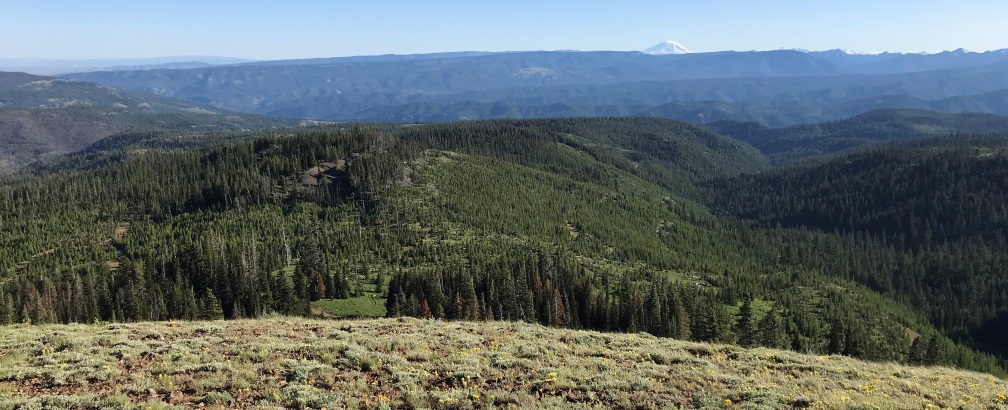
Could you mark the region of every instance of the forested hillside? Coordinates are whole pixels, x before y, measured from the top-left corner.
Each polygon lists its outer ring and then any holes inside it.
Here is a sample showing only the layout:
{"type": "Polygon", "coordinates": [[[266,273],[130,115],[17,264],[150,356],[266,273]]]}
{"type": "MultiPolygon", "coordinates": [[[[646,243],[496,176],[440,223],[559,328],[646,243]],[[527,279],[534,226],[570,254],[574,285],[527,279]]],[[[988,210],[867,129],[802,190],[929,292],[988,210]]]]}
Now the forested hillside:
{"type": "Polygon", "coordinates": [[[951,114],[966,113],[979,113],[1008,115],[1008,90],[996,90],[974,95],[962,95],[934,100],[930,100],[904,95],[884,95],[836,101],[789,101],[767,100],[727,102],[708,99],[722,97],[710,96],[701,101],[686,100],[688,93],[681,101],[664,102],[659,99],[639,101],[633,103],[547,102],[535,99],[527,101],[511,99],[486,102],[470,100],[455,102],[436,101],[377,106],[355,113],[351,118],[363,121],[421,121],[425,122],[481,119],[613,116],[635,115],[668,118],[697,123],[728,122],[753,122],[769,127],[785,127],[795,125],[838,120],[880,109],[928,110],[951,114]]]}
{"type": "Polygon", "coordinates": [[[840,120],[824,122],[816,122],[773,129],[757,122],[719,121],[707,125],[720,133],[749,143],[771,159],[785,162],[827,156],[890,141],[903,140],[915,140],[952,135],[960,133],[969,134],[1001,132],[1008,129],[1008,117],[990,114],[968,113],[948,114],[932,111],[897,109],[880,109],[840,120]]]}
{"type": "MultiPolygon", "coordinates": [[[[834,247],[836,265],[825,261],[811,261],[925,313],[934,325],[955,339],[1004,355],[1008,313],[1008,283],[1002,272],[1008,262],[1004,250],[1008,236],[1008,197],[1008,137],[1001,135],[985,137],[962,136],[891,145],[874,150],[848,155],[818,166],[792,168],[720,180],[710,183],[711,203],[723,212],[774,230],[819,232],[819,236],[833,236],[858,245],[848,249],[834,247]]],[[[811,256],[796,249],[782,254],[781,258],[807,260],[811,256]]]]}
{"type": "MultiPolygon", "coordinates": [[[[0,323],[36,323],[256,317],[267,313],[340,315],[345,304],[363,305],[376,314],[476,320],[521,320],[558,326],[648,333],[701,341],[715,341],[926,364],[949,364],[1003,375],[1003,357],[994,349],[964,337],[909,299],[878,285],[861,273],[863,266],[879,267],[878,252],[904,257],[878,237],[789,226],[770,226],[711,215],[703,203],[708,180],[737,181],[768,167],[766,161],[753,147],[686,123],[648,117],[479,121],[447,124],[304,128],[276,135],[251,132],[214,136],[221,144],[193,143],[168,132],[119,137],[27,175],[5,178],[0,185],[0,268],[0,323]]],[[[923,292],[940,292],[945,282],[924,280],[913,270],[904,280],[923,292]]],[[[946,266],[965,282],[986,280],[976,272],[955,264],[946,266]]],[[[727,189],[718,203],[733,203],[727,189]]]]}

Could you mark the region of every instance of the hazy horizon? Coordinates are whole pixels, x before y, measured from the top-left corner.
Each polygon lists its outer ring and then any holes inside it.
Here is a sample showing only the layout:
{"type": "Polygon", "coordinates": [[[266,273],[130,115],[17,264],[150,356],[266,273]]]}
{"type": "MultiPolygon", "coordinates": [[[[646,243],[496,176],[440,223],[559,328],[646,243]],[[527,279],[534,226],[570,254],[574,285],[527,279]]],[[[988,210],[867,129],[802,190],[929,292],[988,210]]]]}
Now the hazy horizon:
{"type": "Polygon", "coordinates": [[[887,2],[852,1],[841,4],[819,4],[788,0],[740,4],[728,1],[714,1],[691,4],[651,1],[612,3],[599,1],[542,3],[522,0],[498,5],[445,0],[431,4],[400,1],[343,4],[314,0],[290,4],[265,1],[232,1],[198,2],[190,0],[162,3],[105,0],[90,2],[56,1],[6,4],[0,19],[0,33],[13,41],[0,46],[0,58],[73,60],[158,58],[169,56],[215,56],[259,60],[467,51],[592,50],[638,51],[665,40],[676,40],[695,52],[794,49],[820,50],[847,49],[862,52],[936,52],[965,48],[974,52],[1007,48],[1008,29],[1001,23],[1001,16],[1008,14],[1008,3],[976,0],[953,3],[903,0],[887,2]]]}

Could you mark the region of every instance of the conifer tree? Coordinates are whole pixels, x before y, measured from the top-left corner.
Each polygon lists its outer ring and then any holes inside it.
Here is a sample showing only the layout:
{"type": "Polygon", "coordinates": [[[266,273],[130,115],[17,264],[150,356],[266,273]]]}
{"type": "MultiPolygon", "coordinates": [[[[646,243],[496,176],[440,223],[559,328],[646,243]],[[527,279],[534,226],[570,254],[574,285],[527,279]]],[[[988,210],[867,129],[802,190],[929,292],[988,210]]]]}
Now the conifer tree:
{"type": "Polygon", "coordinates": [[[946,362],[945,352],[940,339],[939,335],[931,335],[928,341],[925,357],[925,363],[929,365],[944,365],[946,362]]]}
{"type": "Polygon", "coordinates": [[[834,317],[830,323],[827,352],[831,354],[842,354],[845,350],[845,342],[847,338],[845,329],[843,323],[839,317],[834,317]]]}
{"type": "Polygon", "coordinates": [[[375,279],[375,293],[384,296],[384,288],[385,282],[384,284],[386,278],[384,269],[378,268],[375,279]]]}
{"type": "Polygon", "coordinates": [[[4,289],[0,289],[0,324],[11,324],[15,322],[14,306],[11,297],[2,290],[4,289]]]}
{"type": "Polygon", "coordinates": [[[758,328],[759,344],[767,347],[776,348],[786,348],[788,345],[788,340],[786,332],[777,303],[776,302],[767,314],[760,322],[758,328]]]}
{"type": "Polygon", "coordinates": [[[747,296],[743,300],[739,313],[739,317],[736,323],[735,329],[738,339],[739,346],[747,347],[754,346],[759,339],[756,329],[756,325],[753,317],[752,302],[752,298],[747,296]]]}
{"type": "Polygon", "coordinates": [[[918,365],[927,363],[928,351],[928,344],[924,337],[919,335],[914,338],[909,350],[907,357],[907,362],[911,364],[916,364],[918,365]]]}
{"type": "Polygon", "coordinates": [[[199,311],[197,318],[201,320],[216,320],[224,318],[224,312],[218,299],[210,289],[206,289],[203,296],[200,298],[199,305],[199,311]]]}

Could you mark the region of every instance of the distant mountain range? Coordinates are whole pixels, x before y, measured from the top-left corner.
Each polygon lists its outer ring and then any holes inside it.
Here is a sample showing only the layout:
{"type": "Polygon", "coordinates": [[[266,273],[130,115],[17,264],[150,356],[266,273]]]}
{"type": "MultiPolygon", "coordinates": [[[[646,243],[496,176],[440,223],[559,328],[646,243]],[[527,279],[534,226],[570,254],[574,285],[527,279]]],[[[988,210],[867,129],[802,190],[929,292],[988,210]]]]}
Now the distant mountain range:
{"type": "MultiPolygon", "coordinates": [[[[269,61],[254,61],[217,57],[178,57],[159,59],[67,61],[39,60],[0,60],[0,64],[42,64],[69,69],[76,65],[90,71],[66,74],[65,78],[97,83],[126,90],[186,100],[203,109],[246,112],[264,115],[342,121],[447,121],[463,119],[635,115],[666,117],[702,123],[727,120],[753,121],[775,127],[842,118],[881,108],[927,109],[950,113],[975,112],[1008,115],[1008,50],[970,52],[962,49],[937,53],[859,53],[842,50],[814,51],[783,50],[767,51],[692,53],[679,42],[666,41],[640,52],[597,51],[475,52],[365,56],[269,61]]],[[[0,97],[0,106],[12,104],[0,97]]]]}
{"type": "Polygon", "coordinates": [[[175,56],[173,57],[139,58],[129,59],[98,59],[76,60],[54,59],[18,59],[0,58],[0,71],[24,72],[37,75],[55,75],[79,72],[126,70],[171,69],[179,69],[243,63],[251,62],[252,60],[238,58],[211,56],[175,56]]]}
{"type": "Polygon", "coordinates": [[[279,119],[239,113],[178,99],[122,90],[94,84],[58,78],[37,76],[21,73],[0,73],[0,175],[10,172],[25,164],[54,155],[78,151],[103,138],[126,131],[156,130],[171,130],[185,132],[228,131],[298,125],[301,121],[290,119],[279,119]]]}
{"type": "Polygon", "coordinates": [[[809,52],[808,54],[834,63],[841,71],[858,74],[880,74],[903,73],[982,66],[1008,61],[1008,49],[1003,49],[984,52],[971,52],[961,48],[956,50],[930,54],[926,53],[877,53],[865,54],[836,49],[827,51],[809,52]]]}
{"type": "Polygon", "coordinates": [[[680,43],[668,40],[642,52],[591,51],[475,52],[347,57],[253,62],[229,65],[169,69],[119,70],[70,74],[65,77],[141,92],[179,98],[222,109],[277,116],[331,120],[430,121],[487,118],[642,114],[705,122],[730,119],[759,121],[774,126],[840,118],[879,108],[924,108],[950,112],[969,111],[1008,114],[1002,91],[1008,89],[1008,49],[981,53],[959,50],[930,54],[894,53],[862,54],[840,50],[808,52],[791,50],[691,53],[680,43]]]}

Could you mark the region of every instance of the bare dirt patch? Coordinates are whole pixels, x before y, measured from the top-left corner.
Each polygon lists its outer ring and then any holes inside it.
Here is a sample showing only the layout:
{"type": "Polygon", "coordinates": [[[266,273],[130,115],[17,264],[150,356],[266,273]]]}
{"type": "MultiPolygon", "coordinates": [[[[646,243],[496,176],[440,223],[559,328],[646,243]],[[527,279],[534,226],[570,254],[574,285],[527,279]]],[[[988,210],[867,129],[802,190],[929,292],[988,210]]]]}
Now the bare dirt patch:
{"type": "Polygon", "coordinates": [[[115,239],[122,239],[125,234],[129,232],[130,226],[129,222],[123,222],[115,229],[114,234],[115,239]]]}

